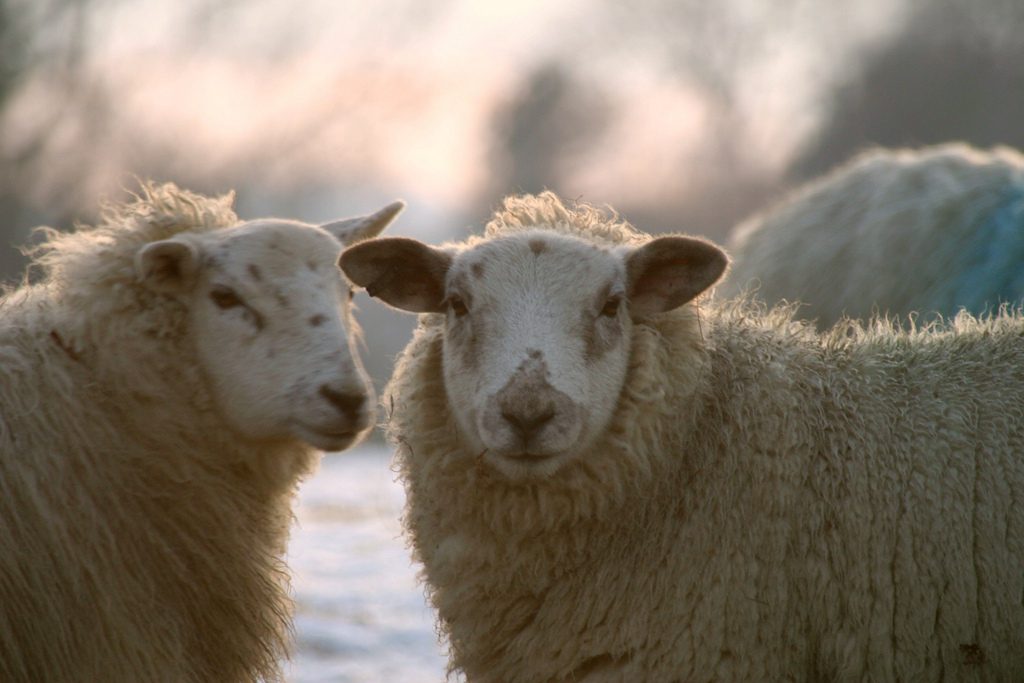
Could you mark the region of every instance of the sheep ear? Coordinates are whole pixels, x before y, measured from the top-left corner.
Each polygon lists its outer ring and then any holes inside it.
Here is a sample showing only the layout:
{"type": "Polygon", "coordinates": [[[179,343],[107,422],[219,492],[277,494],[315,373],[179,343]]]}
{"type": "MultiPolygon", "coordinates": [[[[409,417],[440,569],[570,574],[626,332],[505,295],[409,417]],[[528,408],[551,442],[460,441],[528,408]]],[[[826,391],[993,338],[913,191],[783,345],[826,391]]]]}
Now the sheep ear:
{"type": "Polygon", "coordinates": [[[672,236],[654,239],[631,253],[626,260],[630,309],[636,315],[647,315],[672,310],[688,302],[714,284],[723,274],[729,261],[724,252],[712,243],[700,239],[672,236]]]}
{"type": "Polygon", "coordinates": [[[382,300],[393,307],[410,312],[440,312],[444,310],[445,278],[453,257],[447,253],[410,238],[381,238],[362,242],[345,250],[340,257],[340,266],[351,281],[359,286],[365,287],[368,294],[382,300]]]}
{"type": "Polygon", "coordinates": [[[153,290],[166,293],[177,293],[188,289],[194,281],[199,268],[200,257],[198,248],[190,242],[173,238],[145,244],[135,255],[135,269],[138,279],[153,290]]]}
{"type": "Polygon", "coordinates": [[[376,236],[384,230],[405,207],[405,203],[401,201],[395,201],[376,212],[370,215],[340,220],[324,223],[319,226],[334,235],[342,244],[347,246],[376,236]]]}

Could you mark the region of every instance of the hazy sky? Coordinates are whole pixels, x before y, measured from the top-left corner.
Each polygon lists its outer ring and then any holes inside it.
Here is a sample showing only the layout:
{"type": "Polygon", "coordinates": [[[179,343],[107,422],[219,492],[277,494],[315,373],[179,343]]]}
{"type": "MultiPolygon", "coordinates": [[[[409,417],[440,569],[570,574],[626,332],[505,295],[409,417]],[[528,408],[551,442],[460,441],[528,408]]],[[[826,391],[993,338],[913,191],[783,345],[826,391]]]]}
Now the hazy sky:
{"type": "MultiPolygon", "coordinates": [[[[42,130],[45,146],[33,173],[13,191],[36,212],[28,218],[64,227],[134,182],[133,175],[172,181],[203,193],[238,189],[238,211],[244,218],[276,214],[315,222],[373,210],[397,196],[409,204],[392,231],[434,242],[461,235],[480,222],[502,194],[518,191],[502,173],[497,116],[531,94],[524,91],[540,66],[556,64],[571,82],[567,99],[577,110],[565,125],[585,127],[590,110],[598,122],[577,147],[559,148],[559,136],[575,130],[525,131],[526,157],[550,155],[562,195],[615,206],[643,229],[680,229],[722,240],[733,221],[762,206],[777,188],[771,185],[819,118],[822,93],[862,58],[864,48],[901,30],[907,0],[854,0],[824,3],[813,0],[550,0],[373,0],[365,2],[258,0],[91,0],[85,4],[83,50],[69,80],[44,72],[24,87],[0,126],[0,152],[42,130]],[[687,216],[687,201],[695,197],[707,213],[687,216]],[[70,100],[85,113],[55,116],[70,100]]],[[[360,318],[375,340],[367,359],[378,382],[389,374],[393,355],[403,346],[412,321],[365,300],[360,318]]],[[[69,26],[44,21],[38,45],[65,41],[69,26]]],[[[22,243],[28,222],[7,232],[10,244],[22,243]]]]}
{"type": "MultiPolygon", "coordinates": [[[[495,107],[515,96],[534,66],[557,58],[584,84],[602,93],[615,113],[603,134],[572,161],[572,192],[612,203],[654,201],[688,183],[679,161],[690,159],[696,173],[715,161],[703,134],[717,111],[708,108],[702,84],[679,65],[680,58],[701,61],[701,39],[707,46],[710,69],[735,68],[735,103],[745,118],[736,132],[752,161],[769,172],[780,167],[816,121],[819,90],[856,50],[896,25],[902,3],[893,0],[841,3],[824,12],[812,2],[776,3],[734,0],[710,20],[702,16],[694,38],[686,13],[667,2],[638,3],[626,11],[613,2],[519,0],[508,2],[385,0],[374,2],[224,2],[153,0],[105,5],[91,17],[92,64],[119,100],[112,112],[135,137],[183,153],[197,177],[230,177],[241,170],[287,191],[311,182],[383,187],[442,206],[459,206],[474,196],[488,180],[491,121],[495,107]]],[[[96,167],[93,182],[103,187],[133,171],[138,144],[113,151],[96,167]]]]}

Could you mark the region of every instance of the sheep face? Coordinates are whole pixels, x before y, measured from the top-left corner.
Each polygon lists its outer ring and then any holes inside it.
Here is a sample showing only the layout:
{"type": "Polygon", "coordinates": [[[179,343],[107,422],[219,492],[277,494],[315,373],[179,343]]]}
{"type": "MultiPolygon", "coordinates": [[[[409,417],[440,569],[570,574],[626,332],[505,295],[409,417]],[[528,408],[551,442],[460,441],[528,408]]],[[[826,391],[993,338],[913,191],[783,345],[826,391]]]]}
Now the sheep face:
{"type": "Polygon", "coordinates": [[[625,262],[615,254],[561,235],[534,233],[514,239],[490,241],[460,255],[450,266],[446,290],[446,332],[444,340],[444,375],[449,401],[462,434],[485,459],[511,478],[550,474],[591,442],[609,420],[625,376],[632,323],[625,309],[625,262]]]}
{"type": "Polygon", "coordinates": [[[336,265],[343,245],[375,235],[389,223],[402,207],[397,203],[369,217],[315,226],[291,221],[259,220],[208,233],[187,233],[144,246],[135,258],[139,278],[151,288],[181,300],[188,308],[192,341],[216,402],[226,421],[243,437],[256,440],[300,440],[325,450],[340,450],[353,444],[370,429],[374,415],[372,389],[355,348],[355,332],[350,310],[351,291],[336,265]]]}
{"type": "Polygon", "coordinates": [[[587,449],[607,428],[627,374],[633,325],[645,317],[683,305],[719,278],[726,264],[724,253],[706,242],[677,236],[657,239],[640,248],[597,246],[578,237],[535,229],[490,240],[460,251],[444,251],[401,238],[377,240],[346,250],[340,263],[351,279],[398,309],[445,314],[443,345],[444,380],[451,410],[470,451],[513,480],[551,476],[572,459],[584,457],[587,449]]]}

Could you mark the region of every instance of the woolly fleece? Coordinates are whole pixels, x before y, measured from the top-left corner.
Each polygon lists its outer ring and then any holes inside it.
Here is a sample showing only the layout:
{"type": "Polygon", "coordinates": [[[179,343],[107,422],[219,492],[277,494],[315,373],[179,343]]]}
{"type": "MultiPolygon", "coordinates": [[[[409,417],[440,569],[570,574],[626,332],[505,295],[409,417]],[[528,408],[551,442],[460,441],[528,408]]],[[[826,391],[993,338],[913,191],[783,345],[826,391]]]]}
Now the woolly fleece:
{"type": "Polygon", "coordinates": [[[147,187],[132,203],[109,206],[100,224],[67,234],[52,232],[33,257],[44,277],[39,283],[9,292],[0,302],[0,544],[0,680],[12,682],[243,681],[280,679],[278,660],[288,651],[291,608],[283,556],[291,517],[290,502],[299,477],[313,468],[317,453],[293,442],[274,446],[238,441],[219,421],[189,339],[184,306],[138,285],[132,260],[141,245],[186,231],[205,232],[238,224],[229,196],[210,199],[165,185],[147,187]]]}
{"type": "MultiPolygon", "coordinates": [[[[426,314],[398,362],[384,400],[401,479],[409,496],[403,521],[450,651],[450,668],[474,681],[939,681],[1024,680],[1024,319],[1015,315],[980,321],[965,315],[942,329],[901,331],[882,321],[867,328],[849,324],[821,337],[782,308],[768,312],[740,302],[705,308],[691,304],[635,325],[629,373],[609,429],[593,448],[545,481],[514,484],[461,448],[442,379],[442,315],[426,314]]],[[[568,210],[551,194],[510,199],[487,228],[487,238],[537,226],[612,241],[643,241],[644,235],[588,206],[568,210]]]]}
{"type": "Polygon", "coordinates": [[[799,189],[778,206],[741,224],[730,240],[733,272],[717,291],[726,297],[750,290],[770,305],[783,300],[802,302],[799,316],[815,320],[823,330],[844,316],[866,319],[877,312],[903,318],[916,311],[922,321],[954,316],[961,308],[978,315],[996,310],[1001,302],[1020,304],[1024,292],[1024,162],[1024,156],[1008,147],[981,151],[959,143],[915,150],[872,150],[799,189]]]}

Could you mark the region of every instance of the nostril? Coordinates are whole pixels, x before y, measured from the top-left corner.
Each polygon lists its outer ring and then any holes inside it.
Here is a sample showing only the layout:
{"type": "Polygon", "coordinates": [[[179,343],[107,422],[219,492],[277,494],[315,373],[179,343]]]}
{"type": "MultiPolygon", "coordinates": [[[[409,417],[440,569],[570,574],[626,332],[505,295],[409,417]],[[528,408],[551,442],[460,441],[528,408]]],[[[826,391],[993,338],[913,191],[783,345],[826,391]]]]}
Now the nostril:
{"type": "Polygon", "coordinates": [[[506,408],[501,411],[502,416],[518,433],[522,438],[527,439],[537,432],[555,416],[555,409],[551,404],[522,411],[518,411],[506,408]]]}
{"type": "Polygon", "coordinates": [[[354,393],[340,392],[333,389],[326,385],[322,385],[318,393],[341,412],[351,419],[355,418],[366,402],[366,396],[362,393],[354,393]]]}

